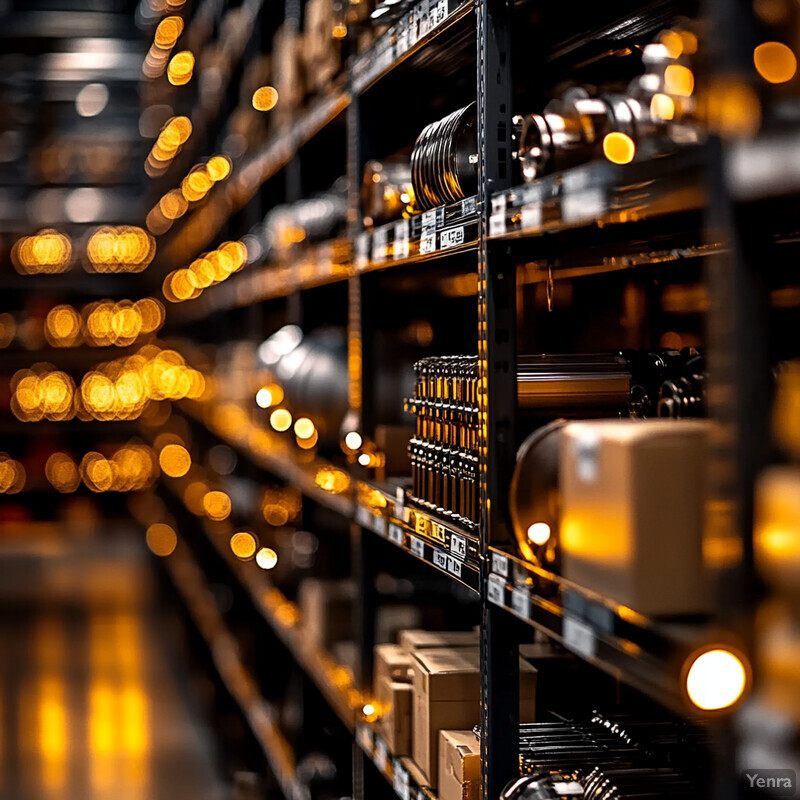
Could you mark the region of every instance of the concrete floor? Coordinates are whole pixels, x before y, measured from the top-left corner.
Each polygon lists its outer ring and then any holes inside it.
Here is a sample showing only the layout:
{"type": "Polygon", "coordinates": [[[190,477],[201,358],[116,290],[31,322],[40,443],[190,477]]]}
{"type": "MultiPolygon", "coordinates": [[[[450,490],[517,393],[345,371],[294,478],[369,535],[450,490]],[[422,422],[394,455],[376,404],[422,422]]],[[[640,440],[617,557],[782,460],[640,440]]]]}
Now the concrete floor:
{"type": "Polygon", "coordinates": [[[197,716],[183,686],[184,680],[171,661],[154,603],[146,556],[135,532],[110,534],[83,539],[35,536],[30,540],[0,541],[0,799],[5,800],[223,800],[228,796],[215,764],[211,734],[197,716]]]}

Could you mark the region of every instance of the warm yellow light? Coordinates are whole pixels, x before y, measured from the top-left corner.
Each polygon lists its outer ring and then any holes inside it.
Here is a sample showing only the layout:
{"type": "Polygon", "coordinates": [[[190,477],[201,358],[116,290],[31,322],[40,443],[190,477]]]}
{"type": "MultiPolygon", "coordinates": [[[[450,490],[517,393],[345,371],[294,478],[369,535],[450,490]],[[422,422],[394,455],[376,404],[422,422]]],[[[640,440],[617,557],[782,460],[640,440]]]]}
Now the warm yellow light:
{"type": "Polygon", "coordinates": [[[217,182],[223,180],[228,177],[231,171],[231,160],[226,156],[219,155],[211,157],[206,165],[206,170],[212,181],[217,182]]]}
{"type": "Polygon", "coordinates": [[[80,483],[80,478],[76,464],[66,453],[60,452],[55,452],[48,457],[45,467],[45,474],[47,479],[56,490],[61,493],[70,493],[76,491],[80,483]]]}
{"type": "Polygon", "coordinates": [[[287,409],[279,408],[272,412],[270,419],[271,426],[277,431],[283,432],[289,429],[292,423],[292,415],[287,409]]]}
{"type": "Polygon", "coordinates": [[[146,535],[146,544],[153,554],[162,557],[166,557],[173,553],[177,545],[177,536],[175,531],[169,525],[162,523],[154,523],[147,528],[146,535]]]}
{"type": "Polygon", "coordinates": [[[273,404],[273,395],[269,388],[263,386],[256,394],[256,403],[260,408],[265,409],[269,407],[273,404]]]}
{"type": "Polygon", "coordinates": [[[231,501],[227,494],[221,491],[214,490],[207,493],[203,499],[203,507],[206,514],[211,520],[220,521],[226,519],[229,515],[231,511],[231,501]]]}
{"type": "Polygon", "coordinates": [[[230,546],[232,551],[236,557],[245,560],[252,559],[256,553],[257,547],[257,543],[253,534],[249,532],[238,532],[233,534],[230,540],[230,546]]]}
{"type": "Polygon", "coordinates": [[[675,31],[669,30],[661,34],[660,41],[665,47],[670,58],[675,59],[679,58],[683,52],[684,48],[684,42],[681,34],[675,31]]]}
{"type": "Polygon", "coordinates": [[[178,38],[182,32],[184,26],[183,19],[179,16],[169,16],[162,20],[156,29],[154,40],[156,47],[165,50],[171,49],[176,43],[178,38]]]}
{"type": "Polygon", "coordinates": [[[325,491],[335,494],[339,494],[347,490],[350,486],[350,479],[348,474],[342,470],[332,467],[320,467],[315,474],[315,481],[316,485],[325,491]]]}
{"type": "Polygon", "coordinates": [[[166,219],[173,220],[180,218],[188,209],[188,203],[179,190],[173,189],[163,196],[159,202],[159,208],[161,212],[166,219]]]}
{"type": "Polygon", "coordinates": [[[195,62],[194,55],[189,51],[181,51],[172,58],[168,66],[167,73],[168,80],[174,85],[179,86],[188,83],[192,76],[195,62]]]}
{"type": "Polygon", "coordinates": [[[349,431],[345,437],[345,444],[350,450],[355,451],[361,448],[363,441],[361,435],[355,431],[349,431]]]}
{"type": "Polygon", "coordinates": [[[265,570],[271,570],[277,565],[278,559],[277,553],[271,548],[262,547],[258,551],[255,557],[256,564],[261,568],[265,570]]]}
{"type": "Polygon", "coordinates": [[[257,89],[253,95],[252,100],[252,104],[255,109],[259,111],[268,111],[275,107],[278,101],[278,92],[273,86],[264,86],[257,89]]]}
{"type": "Polygon", "coordinates": [[[294,425],[294,432],[299,439],[310,439],[315,434],[316,430],[312,421],[306,417],[302,417],[297,419],[294,425]]]}
{"type": "Polygon", "coordinates": [[[313,433],[310,437],[306,438],[297,437],[297,442],[298,446],[302,449],[308,450],[312,449],[317,445],[319,437],[318,433],[315,429],[313,433]]]}
{"type": "Polygon", "coordinates": [[[673,120],[675,112],[675,104],[672,98],[665,94],[661,93],[657,93],[652,97],[650,105],[650,113],[653,118],[663,120],[673,120]]]}
{"type": "Polygon", "coordinates": [[[625,164],[629,163],[633,160],[635,153],[635,144],[629,136],[621,132],[611,132],[604,137],[602,145],[604,154],[609,161],[616,164],[625,164]]]}
{"type": "Polygon", "coordinates": [[[211,179],[205,169],[201,167],[191,172],[187,179],[187,184],[193,192],[202,196],[208,192],[213,184],[211,179]]]}
{"type": "Polygon", "coordinates": [[[530,525],[527,531],[527,535],[530,542],[537,545],[543,545],[549,540],[551,533],[550,526],[544,522],[537,522],[530,525]]]}
{"type": "Polygon", "coordinates": [[[169,476],[175,478],[184,476],[189,470],[191,466],[191,457],[188,451],[180,445],[176,444],[167,444],[161,451],[159,455],[159,463],[164,473],[169,476]]]}
{"type": "Polygon", "coordinates": [[[709,88],[706,103],[707,122],[711,131],[725,138],[746,138],[754,135],[760,127],[762,115],[759,97],[753,89],[742,80],[729,78],[716,80],[709,88]]]}
{"type": "Polygon", "coordinates": [[[694,705],[703,710],[718,710],[730,707],[742,696],[747,682],[746,669],[741,659],[732,652],[722,649],[714,649],[706,651],[694,658],[686,676],[686,687],[689,698],[694,705]]]}
{"type": "Polygon", "coordinates": [[[666,92],[673,95],[687,97],[693,93],[694,87],[694,76],[691,70],[683,65],[675,64],[666,66],[664,79],[666,92]]]}
{"type": "Polygon", "coordinates": [[[341,23],[337,23],[332,30],[332,34],[333,38],[341,40],[347,36],[347,27],[341,23]]]}
{"type": "Polygon", "coordinates": [[[797,68],[797,60],[791,49],[783,43],[771,41],[760,44],[755,48],[753,57],[755,66],[760,76],[770,83],[775,84],[787,82],[795,76],[797,68]]]}
{"type": "Polygon", "coordinates": [[[363,466],[369,466],[371,461],[370,455],[366,453],[362,453],[358,458],[358,463],[363,466]]]}
{"type": "Polygon", "coordinates": [[[367,720],[368,721],[374,721],[377,717],[377,709],[373,703],[366,703],[362,708],[362,713],[367,720]]]}

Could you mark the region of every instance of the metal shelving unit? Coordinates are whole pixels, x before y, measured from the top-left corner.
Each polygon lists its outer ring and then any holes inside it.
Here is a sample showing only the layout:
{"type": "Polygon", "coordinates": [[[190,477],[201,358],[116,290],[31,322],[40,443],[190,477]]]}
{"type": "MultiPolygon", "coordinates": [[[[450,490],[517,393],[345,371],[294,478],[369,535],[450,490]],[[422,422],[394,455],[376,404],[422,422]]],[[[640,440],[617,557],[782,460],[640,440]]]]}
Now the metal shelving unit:
{"type": "MultiPolygon", "coordinates": [[[[240,308],[254,311],[256,326],[283,301],[289,308],[287,319],[320,287],[347,282],[346,306],[337,310],[348,333],[348,372],[352,426],[371,441],[381,419],[374,388],[382,376],[373,344],[389,280],[419,277],[422,265],[447,271],[455,262],[477,276],[475,335],[461,349],[479,354],[481,526],[474,533],[412,503],[404,481],[387,481],[341,457],[327,459],[298,450],[291,441],[254,422],[251,408],[183,402],[185,417],[242,453],[251,465],[301,491],[313,503],[340,516],[349,527],[352,567],[359,588],[358,659],[355,682],[343,689],[332,676],[339,667],[326,654],[304,646],[296,608],[251,565],[238,563],[225,545],[233,528],[227,523],[204,532],[261,614],[355,739],[357,776],[370,761],[402,800],[436,797],[405,756],[393,755],[360,711],[373,662],[376,540],[384,541],[407,554],[398,564],[427,567],[476,601],[480,616],[482,681],[482,797],[494,800],[518,770],[518,657],[521,631],[537,630],[588,662],[680,715],[689,713],[683,670],[688,657],[713,640],[741,647],[749,638],[747,611],[753,606],[752,499],[767,415],[765,342],[752,334],[768,308],[755,273],[755,255],[768,245],[753,229],[765,221],[758,214],[746,215],[740,205],[800,189],[794,157],[786,173],[765,178],[754,165],[772,147],[796,155],[796,143],[790,134],[724,146],[717,140],[620,166],[600,160],[522,185],[515,172],[512,114],[517,100],[513,32],[516,5],[509,0],[418,0],[364,52],[351,58],[345,75],[246,162],[237,165],[230,183],[184,221],[160,256],[173,267],[180,266],[217,239],[223,227],[231,237],[244,235],[231,221],[278,174],[341,115],[346,115],[347,151],[335,154],[347,175],[351,214],[344,238],[304,248],[292,263],[249,265],[242,274],[171,311],[175,327],[196,325],[212,317],[235,329],[240,308]],[[711,412],[728,425],[730,438],[717,455],[722,466],[738,465],[716,489],[721,500],[737,499],[736,532],[743,556],[721,583],[734,588],[741,613],[732,622],[724,600],[706,617],[675,622],[654,621],[534,566],[515,555],[507,498],[518,442],[516,383],[518,295],[525,286],[557,280],[600,280],[629,270],[687,263],[706,270],[708,294],[717,299],[708,315],[712,392],[723,399],[711,412]],[[478,192],[475,196],[367,230],[361,226],[358,197],[364,162],[380,150],[368,104],[456,31],[473,28],[478,147],[478,192]],[[353,485],[336,495],[321,488],[315,476],[324,469],[348,470],[353,485]],[[585,254],[583,262],[560,261],[565,252],[585,254]],[[348,250],[348,258],[333,257],[336,246],[348,250]],[[225,423],[225,414],[236,416],[237,425],[225,423]]],[[[715,774],[719,799],[733,796],[735,742],[723,720],[715,774]]],[[[545,67],[586,42],[556,42],[529,57],[528,72],[545,67]]],[[[425,111],[425,122],[442,115],[434,109],[425,111]]],[[[411,317],[416,301],[402,301],[411,317]]]]}

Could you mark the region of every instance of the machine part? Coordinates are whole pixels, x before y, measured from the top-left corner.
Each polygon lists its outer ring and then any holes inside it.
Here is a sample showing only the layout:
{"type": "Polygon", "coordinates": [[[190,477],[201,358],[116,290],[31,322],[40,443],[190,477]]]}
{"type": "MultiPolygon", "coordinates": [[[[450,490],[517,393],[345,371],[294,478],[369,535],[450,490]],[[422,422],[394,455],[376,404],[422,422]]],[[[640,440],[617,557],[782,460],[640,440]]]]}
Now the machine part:
{"type": "Polygon", "coordinates": [[[426,126],[417,139],[411,157],[411,174],[417,209],[424,210],[457,202],[476,193],[477,189],[476,103],[471,103],[444,118],[426,126]]]}

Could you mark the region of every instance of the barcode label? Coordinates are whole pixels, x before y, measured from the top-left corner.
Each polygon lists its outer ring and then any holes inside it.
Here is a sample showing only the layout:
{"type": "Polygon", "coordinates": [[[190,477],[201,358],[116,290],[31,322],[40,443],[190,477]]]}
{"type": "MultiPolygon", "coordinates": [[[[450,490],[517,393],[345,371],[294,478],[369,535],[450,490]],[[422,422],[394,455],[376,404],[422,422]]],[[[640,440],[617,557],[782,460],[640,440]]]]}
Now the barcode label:
{"type": "Polygon", "coordinates": [[[477,210],[476,199],[474,196],[462,200],[462,215],[465,216],[471,215],[476,213],[477,210]]]}
{"type": "Polygon", "coordinates": [[[425,550],[424,542],[420,539],[412,535],[408,538],[410,538],[410,549],[413,554],[423,559],[425,550]]]}
{"type": "Polygon", "coordinates": [[[512,592],[511,604],[513,612],[518,616],[528,621],[530,614],[530,595],[526,589],[514,588],[512,592]]]}
{"type": "Polygon", "coordinates": [[[502,577],[507,578],[509,574],[508,565],[508,558],[502,554],[494,552],[492,555],[492,572],[496,573],[502,577]]]}
{"type": "Polygon", "coordinates": [[[446,249],[462,245],[465,240],[464,226],[443,230],[440,235],[440,245],[441,249],[446,249]]]}
{"type": "Polygon", "coordinates": [[[491,574],[488,576],[487,587],[487,596],[489,601],[500,606],[504,606],[505,586],[503,579],[495,574],[491,574]]]}
{"type": "Polygon", "coordinates": [[[570,650],[584,657],[594,657],[596,650],[596,638],[594,632],[591,627],[580,621],[572,617],[565,616],[563,622],[563,628],[562,633],[564,645],[570,650]]]}
{"type": "Polygon", "coordinates": [[[404,543],[404,533],[402,529],[398,526],[394,524],[390,524],[388,530],[388,539],[397,545],[402,546],[404,543]]]}
{"type": "Polygon", "coordinates": [[[463,560],[466,556],[467,552],[467,546],[465,537],[454,533],[452,533],[450,539],[450,552],[463,560]]]}

